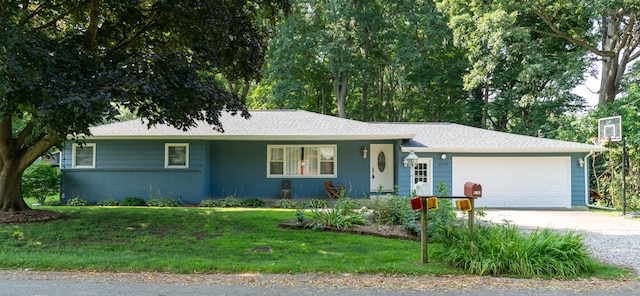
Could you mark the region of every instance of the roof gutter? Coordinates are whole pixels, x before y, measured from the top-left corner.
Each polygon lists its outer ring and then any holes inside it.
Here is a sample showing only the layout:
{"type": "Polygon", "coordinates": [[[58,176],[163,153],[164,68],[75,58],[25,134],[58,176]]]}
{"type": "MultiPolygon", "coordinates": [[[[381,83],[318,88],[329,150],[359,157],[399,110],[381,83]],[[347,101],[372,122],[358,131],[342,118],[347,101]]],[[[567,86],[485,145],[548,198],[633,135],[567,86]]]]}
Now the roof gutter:
{"type": "Polygon", "coordinates": [[[594,152],[595,151],[590,151],[584,158],[584,173],[585,195],[585,205],[589,208],[593,208],[609,210],[618,210],[615,208],[601,206],[590,204],[590,187],[589,183],[588,166],[588,161],[589,157],[593,156],[594,152]]]}
{"type": "Polygon", "coordinates": [[[407,152],[413,151],[417,153],[475,153],[473,154],[482,153],[504,153],[508,154],[525,153],[574,153],[587,152],[591,154],[597,151],[591,147],[583,148],[573,148],[569,147],[553,148],[435,148],[413,147],[402,147],[402,152],[407,152]]]}

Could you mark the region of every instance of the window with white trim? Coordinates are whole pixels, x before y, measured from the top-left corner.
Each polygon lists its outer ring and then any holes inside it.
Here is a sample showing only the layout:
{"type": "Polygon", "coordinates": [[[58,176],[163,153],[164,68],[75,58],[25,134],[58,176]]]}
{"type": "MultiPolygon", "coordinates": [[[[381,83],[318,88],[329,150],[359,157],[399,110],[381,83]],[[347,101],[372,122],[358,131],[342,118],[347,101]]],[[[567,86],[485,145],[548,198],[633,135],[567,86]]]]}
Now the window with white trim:
{"type": "Polygon", "coordinates": [[[272,177],[334,177],[338,174],[336,170],[337,164],[336,160],[337,150],[336,145],[268,145],[267,168],[267,176],[272,177]]]}
{"type": "Polygon", "coordinates": [[[425,182],[431,184],[431,158],[419,158],[418,162],[414,170],[414,175],[415,185],[419,182],[425,182]]]}
{"type": "Polygon", "coordinates": [[[165,168],[189,168],[189,143],[165,143],[165,168]]]}
{"type": "Polygon", "coordinates": [[[96,152],[96,143],[87,143],[83,145],[77,144],[73,144],[72,151],[72,168],[95,168],[96,152]]]}

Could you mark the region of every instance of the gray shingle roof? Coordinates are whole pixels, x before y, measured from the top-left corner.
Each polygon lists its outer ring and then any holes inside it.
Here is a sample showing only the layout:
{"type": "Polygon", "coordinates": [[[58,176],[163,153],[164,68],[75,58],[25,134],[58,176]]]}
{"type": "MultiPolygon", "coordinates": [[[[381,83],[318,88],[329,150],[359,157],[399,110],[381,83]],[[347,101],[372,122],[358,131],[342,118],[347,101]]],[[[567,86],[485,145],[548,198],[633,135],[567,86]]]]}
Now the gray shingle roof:
{"type": "Polygon", "coordinates": [[[427,152],[429,151],[442,152],[516,152],[520,153],[527,152],[579,152],[604,151],[605,149],[594,145],[514,134],[483,129],[450,123],[378,123],[377,125],[403,130],[415,134],[413,138],[403,144],[403,150],[407,151],[411,150],[427,152]]]}
{"type": "Polygon", "coordinates": [[[186,132],[166,125],[159,125],[148,129],[145,123],[138,120],[124,121],[90,128],[94,138],[101,139],[210,139],[251,140],[404,140],[403,150],[407,151],[411,150],[427,152],[515,152],[519,153],[534,152],[579,152],[602,151],[606,149],[592,145],[526,136],[475,128],[457,124],[443,123],[368,123],[298,110],[250,110],[251,118],[247,120],[241,117],[223,113],[221,119],[225,132],[220,133],[207,124],[202,123],[186,132]]]}
{"type": "Polygon", "coordinates": [[[221,119],[225,133],[218,132],[204,122],[186,132],[166,125],[158,125],[149,129],[139,120],[125,121],[93,127],[90,130],[94,138],[176,138],[185,139],[192,138],[205,139],[209,138],[243,140],[335,140],[358,139],[380,140],[385,139],[410,139],[413,134],[382,126],[373,125],[363,122],[324,115],[306,111],[296,110],[250,110],[251,117],[247,120],[238,115],[234,116],[224,112],[221,119]]]}

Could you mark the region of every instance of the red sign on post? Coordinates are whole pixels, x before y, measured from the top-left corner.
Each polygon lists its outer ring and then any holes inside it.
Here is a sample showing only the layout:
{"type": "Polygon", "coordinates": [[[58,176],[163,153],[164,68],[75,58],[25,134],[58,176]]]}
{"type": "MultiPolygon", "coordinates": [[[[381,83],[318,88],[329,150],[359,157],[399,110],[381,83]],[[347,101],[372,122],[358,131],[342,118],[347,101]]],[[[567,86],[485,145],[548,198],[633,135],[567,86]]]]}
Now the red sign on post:
{"type": "Polygon", "coordinates": [[[412,198],[410,201],[412,210],[421,210],[422,208],[421,198],[412,198]]]}

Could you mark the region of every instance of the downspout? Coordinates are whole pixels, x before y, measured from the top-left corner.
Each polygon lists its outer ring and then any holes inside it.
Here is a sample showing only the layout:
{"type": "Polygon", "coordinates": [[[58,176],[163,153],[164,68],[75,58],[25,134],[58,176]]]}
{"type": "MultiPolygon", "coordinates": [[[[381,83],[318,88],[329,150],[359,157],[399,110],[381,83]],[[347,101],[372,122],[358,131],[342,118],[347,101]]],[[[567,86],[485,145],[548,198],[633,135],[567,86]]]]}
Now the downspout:
{"type": "Polygon", "coordinates": [[[604,209],[609,210],[618,210],[615,208],[607,207],[603,206],[599,206],[590,204],[590,193],[589,191],[590,187],[589,183],[588,166],[588,160],[594,153],[595,152],[591,151],[584,157],[584,169],[585,199],[585,205],[590,208],[604,209]]]}

